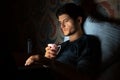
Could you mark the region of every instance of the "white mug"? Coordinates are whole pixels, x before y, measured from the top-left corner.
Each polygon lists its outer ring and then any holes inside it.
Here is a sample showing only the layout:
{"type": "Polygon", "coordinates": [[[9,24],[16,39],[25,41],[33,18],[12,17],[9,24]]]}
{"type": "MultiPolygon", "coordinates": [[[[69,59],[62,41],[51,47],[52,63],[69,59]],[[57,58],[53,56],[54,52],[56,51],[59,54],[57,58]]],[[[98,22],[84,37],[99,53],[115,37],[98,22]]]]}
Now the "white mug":
{"type": "Polygon", "coordinates": [[[53,43],[47,45],[51,47],[51,49],[56,50],[57,50],[57,54],[56,52],[57,56],[60,51],[61,47],[61,45],[51,44],[53,43]]]}

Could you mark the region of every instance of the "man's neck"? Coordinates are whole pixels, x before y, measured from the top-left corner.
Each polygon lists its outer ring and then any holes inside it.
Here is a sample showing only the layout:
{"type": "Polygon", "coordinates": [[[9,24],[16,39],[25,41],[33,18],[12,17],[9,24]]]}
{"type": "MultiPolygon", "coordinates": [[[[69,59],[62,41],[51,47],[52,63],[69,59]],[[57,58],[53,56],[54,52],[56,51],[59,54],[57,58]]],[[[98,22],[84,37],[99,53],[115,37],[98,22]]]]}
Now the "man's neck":
{"type": "Polygon", "coordinates": [[[82,36],[84,34],[82,33],[84,32],[80,31],[78,32],[77,32],[69,36],[70,43],[71,42],[72,42],[76,40],[82,36]]]}

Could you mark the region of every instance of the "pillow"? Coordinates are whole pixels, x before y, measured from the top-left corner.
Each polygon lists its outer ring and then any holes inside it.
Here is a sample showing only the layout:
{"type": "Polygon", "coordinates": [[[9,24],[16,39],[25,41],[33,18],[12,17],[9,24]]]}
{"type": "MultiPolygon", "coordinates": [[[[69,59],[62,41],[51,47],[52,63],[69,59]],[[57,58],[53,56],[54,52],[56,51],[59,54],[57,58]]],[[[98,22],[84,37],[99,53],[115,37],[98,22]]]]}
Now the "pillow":
{"type": "Polygon", "coordinates": [[[101,41],[102,57],[102,62],[104,65],[102,66],[107,66],[111,64],[115,61],[120,57],[120,25],[117,25],[112,23],[106,22],[102,22],[102,21],[100,22],[96,21],[90,17],[88,17],[85,22],[84,25],[84,29],[86,34],[89,34],[97,36],[100,40],[101,41]]]}

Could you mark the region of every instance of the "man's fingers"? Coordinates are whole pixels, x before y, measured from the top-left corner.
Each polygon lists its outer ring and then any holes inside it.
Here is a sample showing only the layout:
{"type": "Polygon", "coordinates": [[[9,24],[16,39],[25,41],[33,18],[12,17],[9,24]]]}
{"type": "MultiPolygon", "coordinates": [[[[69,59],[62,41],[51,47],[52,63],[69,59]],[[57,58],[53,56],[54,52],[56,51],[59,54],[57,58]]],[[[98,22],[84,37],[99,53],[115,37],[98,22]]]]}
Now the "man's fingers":
{"type": "Polygon", "coordinates": [[[27,66],[33,63],[34,61],[30,58],[25,62],[25,66],[27,66]]]}

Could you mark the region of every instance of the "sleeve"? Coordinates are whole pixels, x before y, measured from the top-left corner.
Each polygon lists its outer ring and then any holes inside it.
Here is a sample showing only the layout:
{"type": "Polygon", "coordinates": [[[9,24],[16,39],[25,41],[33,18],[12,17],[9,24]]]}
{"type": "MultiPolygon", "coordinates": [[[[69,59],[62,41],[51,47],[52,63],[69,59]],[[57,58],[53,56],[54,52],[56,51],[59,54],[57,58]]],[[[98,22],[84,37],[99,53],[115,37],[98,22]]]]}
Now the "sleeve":
{"type": "Polygon", "coordinates": [[[78,62],[77,60],[78,64],[77,62],[77,68],[79,72],[87,74],[85,73],[89,74],[93,75],[91,74],[96,74],[96,72],[98,72],[101,60],[101,51],[100,42],[97,38],[91,37],[85,40],[83,46],[84,44],[81,55],[79,56],[78,57],[78,62]]]}

